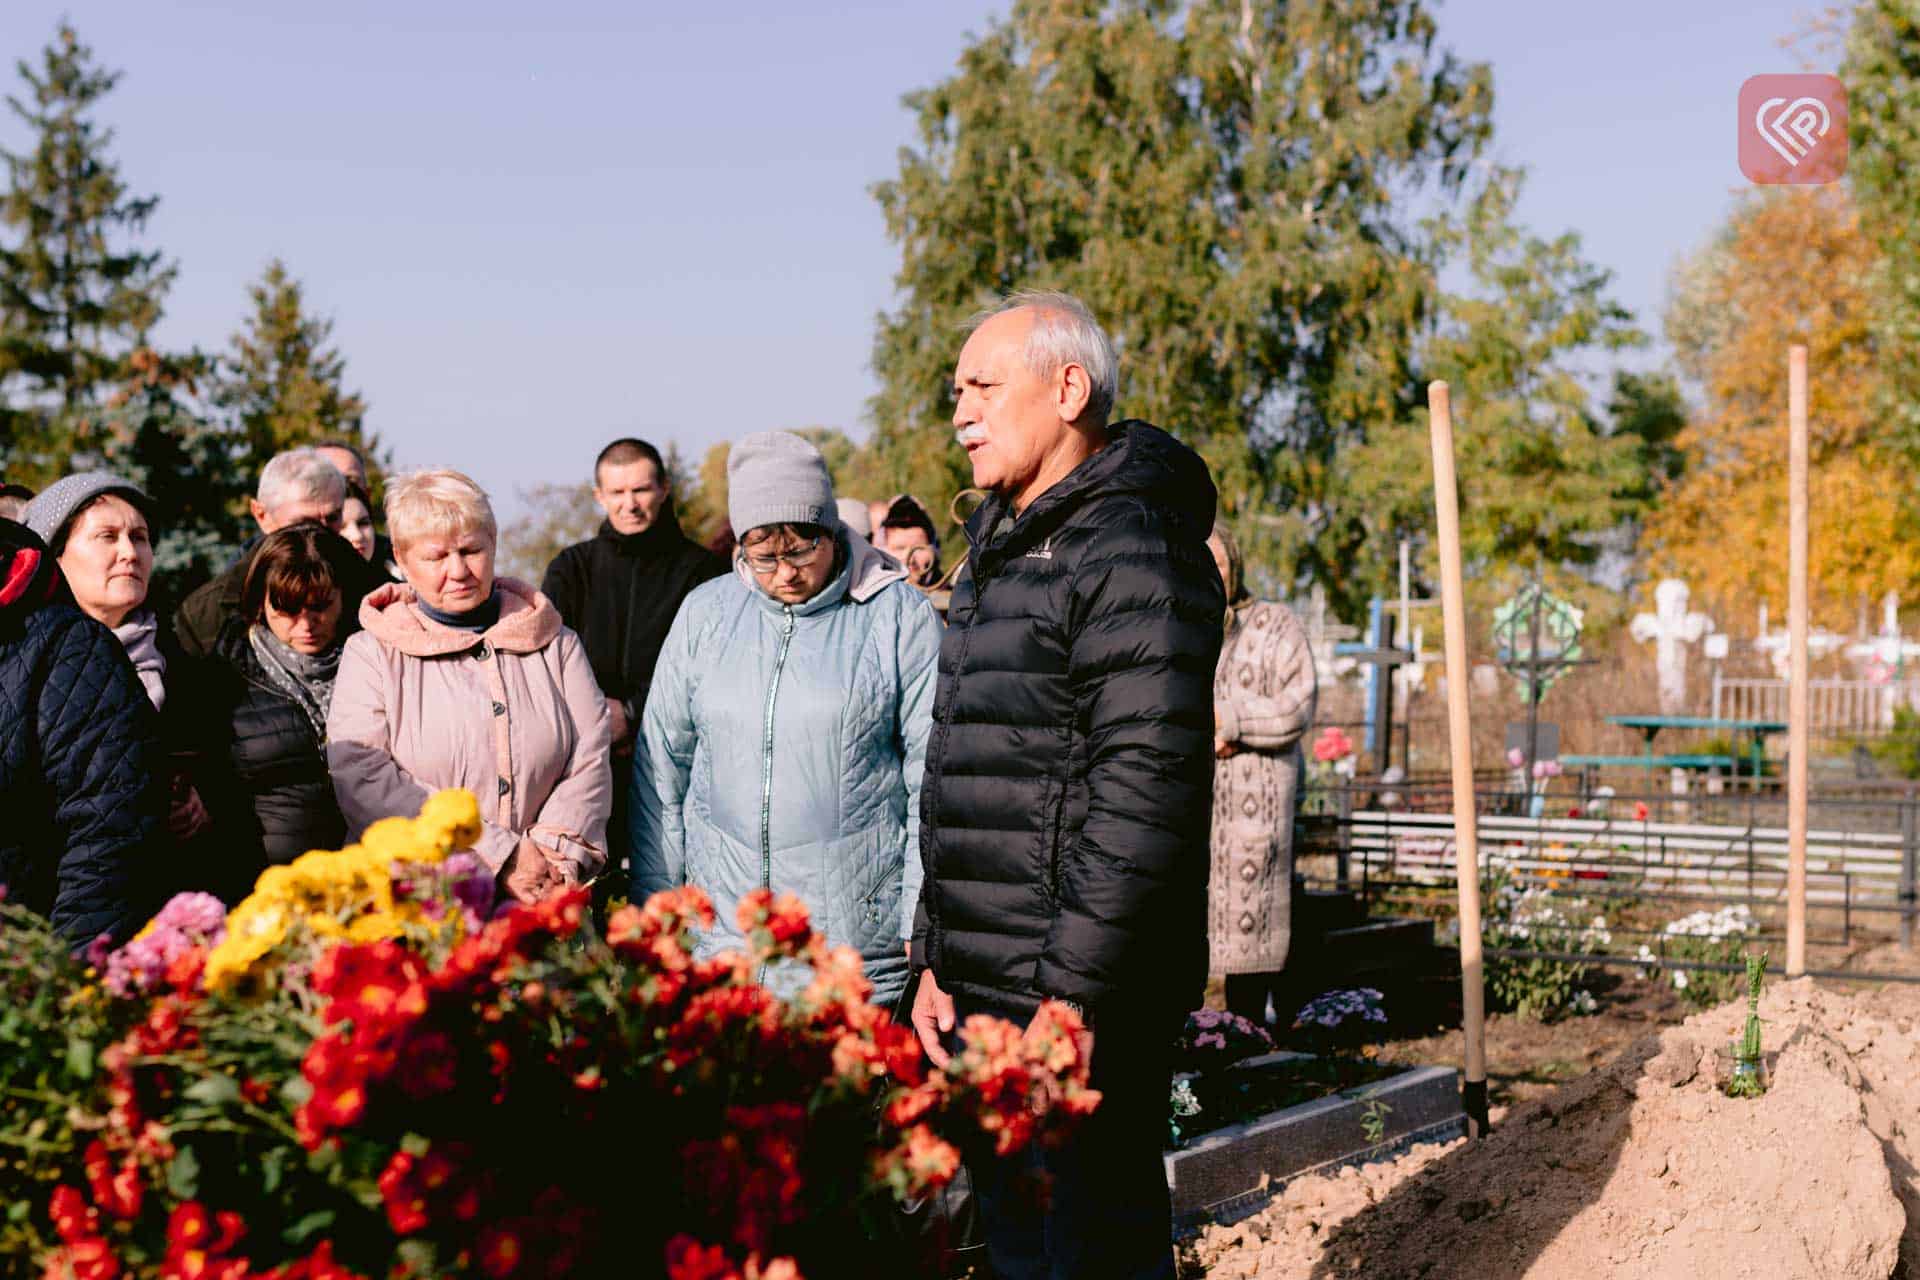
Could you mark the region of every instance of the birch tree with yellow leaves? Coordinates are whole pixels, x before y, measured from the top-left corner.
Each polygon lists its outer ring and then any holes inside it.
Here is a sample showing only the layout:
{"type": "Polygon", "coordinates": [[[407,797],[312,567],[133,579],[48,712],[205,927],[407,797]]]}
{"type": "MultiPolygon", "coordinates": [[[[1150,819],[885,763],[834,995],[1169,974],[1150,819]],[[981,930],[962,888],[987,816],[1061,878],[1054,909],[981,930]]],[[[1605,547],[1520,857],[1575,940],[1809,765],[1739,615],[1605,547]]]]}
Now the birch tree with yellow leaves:
{"type": "Polygon", "coordinates": [[[1897,459],[1897,434],[1882,412],[1870,292],[1877,256],[1846,190],[1834,187],[1782,189],[1749,198],[1737,208],[1721,235],[1679,270],[1667,330],[1678,361],[1703,403],[1679,439],[1688,464],[1647,520],[1641,544],[1653,576],[1681,576],[1724,623],[1747,617],[1763,601],[1777,618],[1785,610],[1788,512],[1787,353],[1791,343],[1807,344],[1810,364],[1812,603],[1815,623],[1842,629],[1852,623],[1861,602],[1894,591],[1910,601],[1920,586],[1920,539],[1905,492],[1911,479],[1897,459]]]}

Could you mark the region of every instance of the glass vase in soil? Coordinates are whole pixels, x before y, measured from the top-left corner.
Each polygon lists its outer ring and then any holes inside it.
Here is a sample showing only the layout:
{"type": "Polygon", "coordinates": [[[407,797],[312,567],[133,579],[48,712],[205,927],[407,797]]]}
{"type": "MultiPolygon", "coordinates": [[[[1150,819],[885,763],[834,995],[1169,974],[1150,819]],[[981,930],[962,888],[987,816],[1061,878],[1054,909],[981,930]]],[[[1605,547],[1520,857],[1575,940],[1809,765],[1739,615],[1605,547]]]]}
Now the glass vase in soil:
{"type": "Polygon", "coordinates": [[[1725,1078],[1722,1082],[1722,1090],[1728,1097],[1743,1098],[1757,1098],[1765,1092],[1768,1082],[1764,1060],[1759,1058],[1749,1058],[1741,1056],[1736,1052],[1722,1052],[1728,1064],[1725,1078]]]}

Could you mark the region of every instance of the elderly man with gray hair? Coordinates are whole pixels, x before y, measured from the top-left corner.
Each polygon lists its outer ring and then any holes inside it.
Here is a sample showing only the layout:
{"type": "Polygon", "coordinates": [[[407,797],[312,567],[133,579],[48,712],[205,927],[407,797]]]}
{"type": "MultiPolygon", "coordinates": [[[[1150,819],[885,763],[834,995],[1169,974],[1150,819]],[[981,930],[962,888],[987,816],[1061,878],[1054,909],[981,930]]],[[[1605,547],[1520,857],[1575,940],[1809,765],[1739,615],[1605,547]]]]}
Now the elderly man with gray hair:
{"type": "MultiPolygon", "coordinates": [[[[348,480],[320,451],[301,447],[274,456],[261,471],[254,498],[249,501],[249,510],[260,531],[229,567],[186,597],[175,613],[175,630],[182,649],[194,657],[210,655],[223,625],[240,611],[246,568],[261,537],[299,524],[319,524],[338,535],[348,480]]],[[[369,565],[366,582],[354,584],[348,594],[355,599],[382,584],[378,571],[369,565]]]]}
{"type": "Polygon", "coordinates": [[[1174,1039],[1206,980],[1214,671],[1222,641],[1223,587],[1207,548],[1217,496],[1204,462],[1166,432],[1141,421],[1109,422],[1118,380],[1114,349],[1085,305],[1066,294],[1019,294],[977,319],[954,370],[956,442],[967,451],[975,484],[992,494],[964,526],[972,549],[952,594],[921,796],[923,882],[912,948],[921,973],[911,1016],[930,1058],[945,1063],[957,1018],[980,1012],[1024,1020],[1049,999],[1078,1011],[1101,1107],[1061,1148],[973,1166],[993,1272],[1003,1280],[1173,1278],[1170,1207],[1162,1160],[1174,1039]],[[1046,1205],[1024,1190],[1037,1172],[1051,1179],[1046,1205]]]}

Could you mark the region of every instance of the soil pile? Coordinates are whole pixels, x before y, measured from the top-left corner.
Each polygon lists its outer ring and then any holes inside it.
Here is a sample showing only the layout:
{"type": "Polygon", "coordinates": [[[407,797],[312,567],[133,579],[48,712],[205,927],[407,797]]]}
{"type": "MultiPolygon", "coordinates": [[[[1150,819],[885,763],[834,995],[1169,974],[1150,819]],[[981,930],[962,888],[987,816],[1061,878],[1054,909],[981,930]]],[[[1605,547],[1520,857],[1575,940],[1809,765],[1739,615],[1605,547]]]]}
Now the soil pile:
{"type": "Polygon", "coordinates": [[[1398,1277],[1554,1280],[1576,1276],[1607,1280],[1732,1279],[1886,1280],[1904,1260],[1907,1274],[1920,1276],[1920,993],[1905,989],[1851,995],[1802,981],[1773,987],[1762,1002],[1772,1086],[1760,1100],[1734,1100],[1721,1095],[1722,1057],[1745,1013],[1733,1003],[1637,1042],[1608,1065],[1514,1111],[1486,1142],[1426,1146],[1390,1163],[1297,1180],[1255,1218],[1233,1226],[1207,1228],[1188,1253],[1208,1277],[1398,1277]]]}

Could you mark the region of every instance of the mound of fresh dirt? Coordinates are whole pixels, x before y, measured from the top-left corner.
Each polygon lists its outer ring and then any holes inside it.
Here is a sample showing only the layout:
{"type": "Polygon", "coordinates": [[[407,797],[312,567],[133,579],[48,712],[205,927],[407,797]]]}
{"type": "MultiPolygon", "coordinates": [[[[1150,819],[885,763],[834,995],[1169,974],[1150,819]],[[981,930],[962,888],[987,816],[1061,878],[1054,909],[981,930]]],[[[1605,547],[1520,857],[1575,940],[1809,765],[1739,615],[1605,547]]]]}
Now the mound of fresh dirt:
{"type": "Polygon", "coordinates": [[[1512,1113],[1485,1142],[1422,1147],[1391,1163],[1296,1180],[1256,1218],[1203,1232],[1187,1259],[1211,1277],[1426,1277],[1633,1280],[1731,1280],[1735,1277],[1886,1280],[1903,1260],[1908,1274],[1920,1276],[1920,1036],[1920,993],[1904,989],[1852,995],[1802,981],[1775,986],[1762,1001],[1772,1085],[1760,1100],[1727,1099],[1719,1090],[1720,1050],[1732,1042],[1745,1011],[1736,1004],[1712,1010],[1638,1042],[1609,1064],[1512,1113]]]}

